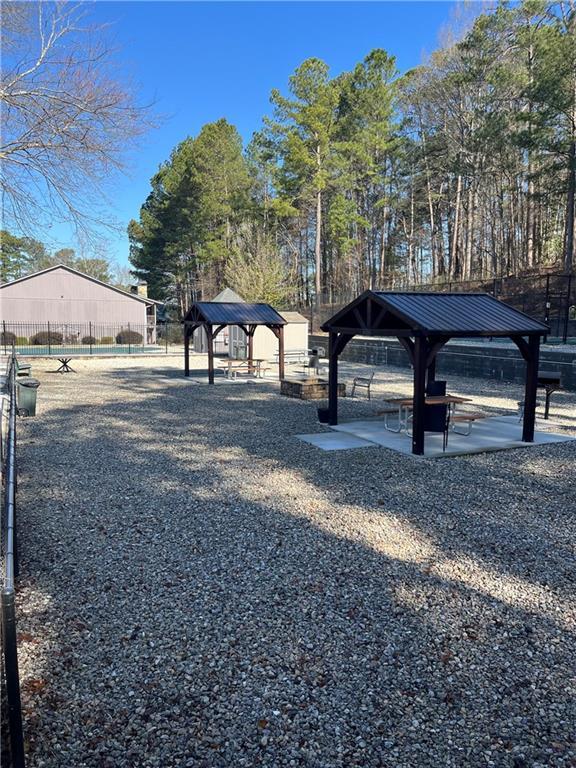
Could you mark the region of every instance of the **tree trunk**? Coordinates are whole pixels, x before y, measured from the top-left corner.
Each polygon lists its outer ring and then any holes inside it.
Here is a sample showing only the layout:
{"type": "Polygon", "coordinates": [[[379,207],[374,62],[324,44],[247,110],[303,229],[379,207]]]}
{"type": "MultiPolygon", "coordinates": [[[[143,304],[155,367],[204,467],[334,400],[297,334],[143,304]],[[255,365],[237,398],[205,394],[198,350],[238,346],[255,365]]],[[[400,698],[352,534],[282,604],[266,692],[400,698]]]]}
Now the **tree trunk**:
{"type": "Polygon", "coordinates": [[[454,279],[457,275],[458,271],[458,244],[460,229],[460,216],[462,185],[462,176],[459,174],[457,178],[457,182],[456,195],[454,209],[454,220],[452,230],[452,238],[450,258],[450,279],[454,279]]]}
{"type": "MultiPolygon", "coordinates": [[[[319,188],[316,193],[316,211],[315,234],[315,294],[316,292],[315,302],[318,310],[321,298],[321,237],[322,215],[322,193],[319,188]]],[[[317,169],[319,174],[321,169],[321,150],[320,145],[317,145],[316,151],[317,169]]],[[[320,179],[318,179],[318,186],[320,183],[320,179]]]]}

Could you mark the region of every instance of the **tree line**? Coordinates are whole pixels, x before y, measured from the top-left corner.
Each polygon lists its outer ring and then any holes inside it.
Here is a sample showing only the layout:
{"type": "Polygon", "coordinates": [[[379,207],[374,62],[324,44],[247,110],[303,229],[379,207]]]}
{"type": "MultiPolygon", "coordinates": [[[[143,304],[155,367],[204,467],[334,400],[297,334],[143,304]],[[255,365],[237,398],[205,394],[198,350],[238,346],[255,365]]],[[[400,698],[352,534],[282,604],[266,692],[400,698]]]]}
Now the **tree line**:
{"type": "Polygon", "coordinates": [[[197,136],[183,140],[151,180],[151,191],[129,228],[130,260],[137,276],[148,280],[151,296],[173,300],[182,314],[191,300],[209,297],[225,284],[243,290],[245,298],[308,306],[339,301],[368,288],[390,288],[458,280],[487,279],[551,268],[569,272],[573,269],[576,178],[576,6],[574,0],[552,3],[526,0],[518,5],[500,4],[493,12],[480,15],[459,42],[443,46],[418,68],[400,75],[393,55],[377,48],[351,70],[332,78],[326,63],[314,57],[302,63],[290,78],[286,92],[272,90],[270,113],[245,149],[235,127],[224,119],[205,125],[197,136]]]}

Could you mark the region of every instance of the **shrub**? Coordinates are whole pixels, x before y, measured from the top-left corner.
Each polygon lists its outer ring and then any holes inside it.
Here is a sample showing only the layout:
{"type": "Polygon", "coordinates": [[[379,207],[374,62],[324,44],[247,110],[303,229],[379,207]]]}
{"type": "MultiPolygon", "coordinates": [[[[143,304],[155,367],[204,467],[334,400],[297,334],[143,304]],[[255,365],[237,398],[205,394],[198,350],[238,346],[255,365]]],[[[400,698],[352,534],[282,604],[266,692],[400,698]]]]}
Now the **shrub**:
{"type": "Polygon", "coordinates": [[[81,342],[84,345],[92,345],[97,343],[97,341],[95,337],[89,335],[85,335],[87,336],[82,337],[81,342]]]}
{"type": "Polygon", "coordinates": [[[0,343],[3,345],[11,345],[16,343],[16,335],[12,332],[8,331],[4,331],[0,333],[0,343]]]}
{"type": "Polygon", "coordinates": [[[141,344],[143,340],[143,336],[139,333],[132,330],[123,329],[116,335],[116,342],[119,344],[141,344]]]}
{"type": "Polygon", "coordinates": [[[28,345],[28,338],[23,336],[20,336],[16,338],[16,345],[19,346],[23,346],[28,345]]]}
{"type": "Polygon", "coordinates": [[[31,337],[30,341],[33,345],[37,345],[42,346],[50,344],[62,344],[63,340],[63,334],[59,332],[55,331],[40,331],[31,337]]]}
{"type": "Polygon", "coordinates": [[[114,338],[111,336],[102,336],[99,343],[103,345],[110,345],[114,344],[114,338]]]}

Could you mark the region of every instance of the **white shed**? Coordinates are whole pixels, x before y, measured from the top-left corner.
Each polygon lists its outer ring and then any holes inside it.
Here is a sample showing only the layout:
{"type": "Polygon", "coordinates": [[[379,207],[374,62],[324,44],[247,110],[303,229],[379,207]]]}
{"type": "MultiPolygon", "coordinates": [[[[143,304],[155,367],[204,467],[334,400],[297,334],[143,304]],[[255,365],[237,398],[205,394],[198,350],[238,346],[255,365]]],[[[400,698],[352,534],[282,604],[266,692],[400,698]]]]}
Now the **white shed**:
{"type": "MultiPolygon", "coordinates": [[[[284,348],[285,352],[307,351],[308,347],[309,324],[307,319],[298,312],[288,311],[279,312],[287,323],[284,329],[284,348]]],[[[277,358],[278,341],[269,328],[262,326],[257,328],[254,337],[253,354],[255,359],[272,360],[277,358]]],[[[230,358],[247,358],[247,341],[245,333],[237,326],[230,327],[228,353],[230,358]]]]}

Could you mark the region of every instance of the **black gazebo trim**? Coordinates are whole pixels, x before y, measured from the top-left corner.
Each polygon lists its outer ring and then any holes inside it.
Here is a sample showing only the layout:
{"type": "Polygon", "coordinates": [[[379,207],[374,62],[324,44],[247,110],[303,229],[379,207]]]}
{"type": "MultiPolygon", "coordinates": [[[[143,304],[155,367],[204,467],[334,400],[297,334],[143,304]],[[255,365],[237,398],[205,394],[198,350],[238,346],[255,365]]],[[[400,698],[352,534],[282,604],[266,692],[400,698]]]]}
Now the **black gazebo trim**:
{"type": "Polygon", "coordinates": [[[424,413],[426,384],[435,380],[437,354],[451,338],[461,337],[478,338],[488,337],[509,338],[515,343],[526,363],[526,369],[522,442],[533,442],[534,435],[540,337],[548,333],[549,329],[543,324],[486,294],[388,293],[369,290],[365,292],[321,326],[329,335],[329,424],[338,424],[338,358],[354,335],[377,336],[395,336],[409,355],[414,373],[412,454],[424,455],[424,413]]]}
{"type": "Polygon", "coordinates": [[[223,328],[230,325],[241,327],[248,339],[248,368],[253,369],[253,338],[257,327],[262,326],[269,328],[278,340],[279,368],[279,378],[284,379],[284,326],[286,322],[279,313],[268,304],[249,304],[242,302],[196,302],[191,306],[184,319],[184,368],[186,377],[190,377],[190,342],[197,328],[204,328],[208,344],[208,376],[209,384],[214,384],[214,340],[223,328]]]}

